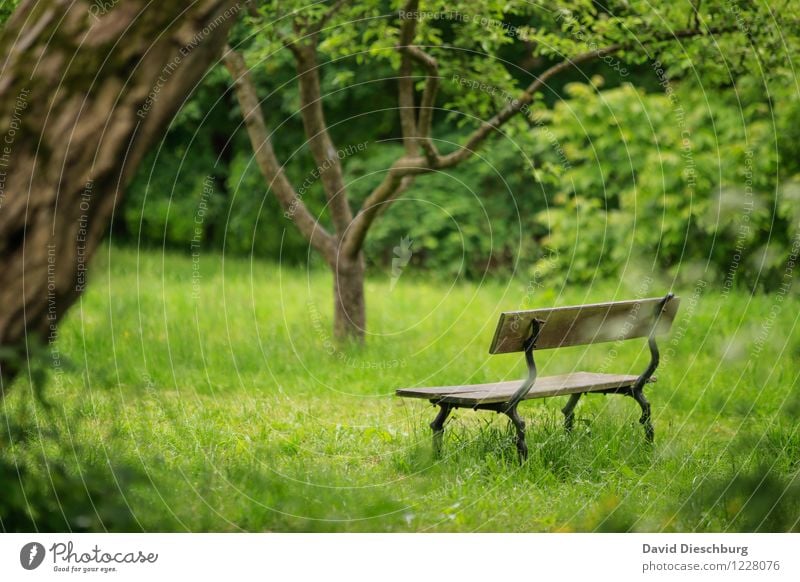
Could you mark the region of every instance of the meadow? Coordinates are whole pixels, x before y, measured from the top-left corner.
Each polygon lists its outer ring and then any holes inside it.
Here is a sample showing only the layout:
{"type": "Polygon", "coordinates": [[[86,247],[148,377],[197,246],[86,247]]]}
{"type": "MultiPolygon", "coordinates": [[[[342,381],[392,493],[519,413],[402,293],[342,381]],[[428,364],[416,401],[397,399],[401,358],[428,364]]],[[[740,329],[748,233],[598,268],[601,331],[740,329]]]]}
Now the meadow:
{"type": "MultiPolygon", "coordinates": [[[[676,282],[630,277],[561,289],[520,280],[472,282],[434,281],[409,269],[393,284],[388,274],[375,271],[367,284],[369,333],[365,346],[335,344],[331,337],[332,284],[328,272],[203,253],[196,257],[121,249],[105,246],[90,267],[90,287],[61,325],[56,345],[41,348],[44,365],[17,381],[2,405],[8,442],[0,458],[19,471],[5,480],[27,506],[36,529],[182,531],[485,531],[783,531],[800,529],[800,447],[798,375],[800,301],[795,293],[754,294],[696,279],[676,282]],[[564,434],[560,410],[565,398],[530,401],[519,408],[528,426],[529,461],[521,466],[517,461],[507,418],[487,412],[457,411],[446,426],[443,457],[433,458],[428,425],[437,410],[427,402],[393,397],[397,387],[488,382],[525,377],[524,359],[518,355],[489,356],[488,347],[500,311],[662,295],[671,287],[683,300],[672,334],[662,340],[663,361],[647,394],[653,406],[656,440],[652,447],[644,442],[637,405],[626,397],[593,395],[580,401],[574,433],[564,434]]],[[[649,359],[645,341],[633,340],[620,347],[604,344],[540,352],[537,360],[543,375],[608,367],[615,373],[640,373],[649,359]]],[[[2,528],[13,529],[21,524],[5,514],[2,528]]]]}

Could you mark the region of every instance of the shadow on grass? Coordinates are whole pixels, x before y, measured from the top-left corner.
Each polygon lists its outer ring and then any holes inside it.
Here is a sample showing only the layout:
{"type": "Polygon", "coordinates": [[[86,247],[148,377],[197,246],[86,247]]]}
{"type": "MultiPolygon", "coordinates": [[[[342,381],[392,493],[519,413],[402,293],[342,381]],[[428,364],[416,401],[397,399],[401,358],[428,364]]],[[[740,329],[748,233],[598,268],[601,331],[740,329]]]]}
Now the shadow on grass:
{"type": "Polygon", "coordinates": [[[143,475],[130,467],[81,463],[78,470],[67,459],[81,457],[80,445],[67,446],[63,435],[38,423],[18,419],[5,412],[0,417],[4,429],[0,437],[0,530],[7,532],[118,532],[141,531],[141,526],[127,505],[121,492],[144,479],[143,475]],[[26,450],[24,457],[17,456],[22,449],[26,450]]]}

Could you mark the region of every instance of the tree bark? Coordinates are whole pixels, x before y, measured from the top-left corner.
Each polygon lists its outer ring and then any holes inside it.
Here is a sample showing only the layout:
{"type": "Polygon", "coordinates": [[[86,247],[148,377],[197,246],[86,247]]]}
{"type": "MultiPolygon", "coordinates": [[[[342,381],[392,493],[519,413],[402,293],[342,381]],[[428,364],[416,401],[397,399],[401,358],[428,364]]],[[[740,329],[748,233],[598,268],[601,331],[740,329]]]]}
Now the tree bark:
{"type": "Polygon", "coordinates": [[[359,253],[357,257],[353,259],[340,255],[336,263],[331,266],[334,276],[334,336],[338,341],[349,339],[361,343],[364,339],[366,328],[366,311],[364,285],[365,281],[365,263],[363,254],[359,253]]]}
{"type": "Polygon", "coordinates": [[[344,233],[353,217],[349,203],[341,163],[336,148],[330,135],[324,115],[318,64],[315,45],[296,47],[296,68],[298,75],[301,105],[301,114],[309,148],[317,164],[320,179],[327,198],[331,216],[336,232],[340,237],[344,233]]]}
{"type": "Polygon", "coordinates": [[[243,4],[230,0],[164,0],[154,5],[147,0],[124,0],[102,11],[99,4],[80,0],[24,0],[7,24],[0,39],[0,52],[4,59],[0,73],[0,265],[0,396],[5,392],[11,379],[29,362],[36,345],[55,338],[57,323],[85,288],[88,264],[109,226],[115,206],[149,147],[165,133],[167,126],[219,54],[228,32],[243,4]]]}
{"type": "Polygon", "coordinates": [[[286,216],[292,220],[309,243],[331,264],[335,259],[335,240],[311,213],[286,176],[283,165],[279,161],[274,151],[270,137],[272,133],[267,127],[261,108],[255,85],[242,55],[230,47],[226,47],[224,58],[225,64],[234,82],[234,90],[238,100],[244,122],[255,156],[257,164],[268,189],[274,194],[284,210],[286,216]]]}

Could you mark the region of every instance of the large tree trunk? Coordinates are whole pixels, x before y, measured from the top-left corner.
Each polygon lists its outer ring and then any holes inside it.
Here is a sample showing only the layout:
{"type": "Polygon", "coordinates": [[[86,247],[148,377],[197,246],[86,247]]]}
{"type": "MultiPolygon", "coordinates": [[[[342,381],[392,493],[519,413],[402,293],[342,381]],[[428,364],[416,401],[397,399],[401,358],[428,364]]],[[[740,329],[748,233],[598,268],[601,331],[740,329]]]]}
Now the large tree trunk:
{"type": "Polygon", "coordinates": [[[360,252],[356,260],[339,258],[337,263],[331,266],[334,276],[334,336],[340,340],[354,340],[363,343],[366,327],[366,311],[364,287],[365,279],[365,264],[363,256],[360,252]]]}
{"type": "Polygon", "coordinates": [[[84,289],[89,261],[109,226],[114,207],[149,147],[165,133],[166,127],[220,52],[241,5],[231,0],[163,0],[157,3],[141,0],[113,3],[104,14],[99,4],[78,0],[24,0],[0,36],[0,52],[4,59],[0,73],[0,315],[0,396],[16,373],[30,358],[36,344],[55,337],[56,323],[84,289]]]}

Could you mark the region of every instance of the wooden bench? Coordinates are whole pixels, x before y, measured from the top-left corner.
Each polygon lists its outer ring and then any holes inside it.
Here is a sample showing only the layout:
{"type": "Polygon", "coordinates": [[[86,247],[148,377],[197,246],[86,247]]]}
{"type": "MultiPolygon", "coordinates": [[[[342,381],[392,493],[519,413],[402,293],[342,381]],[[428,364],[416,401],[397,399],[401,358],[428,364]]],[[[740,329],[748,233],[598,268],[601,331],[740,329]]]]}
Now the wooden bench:
{"type": "Polygon", "coordinates": [[[665,297],[523,311],[501,313],[489,354],[524,352],[528,368],[528,377],[523,382],[511,381],[483,384],[440,387],[405,388],[396,390],[397,396],[427,399],[441,409],[432,423],[434,451],[440,453],[444,424],[451,411],[457,408],[494,411],[508,415],[516,430],[516,445],[521,460],[526,459],[525,424],[516,409],[522,400],[569,395],[569,399],[562,411],[565,417],[565,429],[570,432],[574,421],[574,410],[581,396],[588,393],[619,394],[630,396],[640,405],[642,412],[639,422],[643,425],[647,441],[652,443],[654,436],[650,406],[643,392],[645,384],[655,381],[653,375],[659,363],[659,354],[655,336],[668,332],[678,309],[680,299],[669,293],[665,297]],[[581,372],[538,378],[534,357],[534,350],[619,341],[648,337],[651,360],[644,372],[638,375],[581,372]]]}

